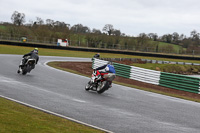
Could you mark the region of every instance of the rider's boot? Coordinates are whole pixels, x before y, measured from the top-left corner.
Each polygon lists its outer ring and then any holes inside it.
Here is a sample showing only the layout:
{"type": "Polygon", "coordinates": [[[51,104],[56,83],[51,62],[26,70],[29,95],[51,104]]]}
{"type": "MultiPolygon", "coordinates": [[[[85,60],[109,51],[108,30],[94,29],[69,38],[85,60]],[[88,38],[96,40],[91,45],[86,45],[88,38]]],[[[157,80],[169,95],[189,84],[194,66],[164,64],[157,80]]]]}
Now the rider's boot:
{"type": "Polygon", "coordinates": [[[18,73],[22,72],[21,65],[20,65],[18,70],[17,73],[18,73]]]}
{"type": "Polygon", "coordinates": [[[18,70],[17,72],[19,75],[20,71],[20,70],[18,70]]]}
{"type": "Polygon", "coordinates": [[[112,80],[109,85],[109,88],[113,87],[112,86],[112,80]]]}
{"type": "Polygon", "coordinates": [[[110,84],[109,87],[110,89],[112,86],[112,84],[110,84]]]}

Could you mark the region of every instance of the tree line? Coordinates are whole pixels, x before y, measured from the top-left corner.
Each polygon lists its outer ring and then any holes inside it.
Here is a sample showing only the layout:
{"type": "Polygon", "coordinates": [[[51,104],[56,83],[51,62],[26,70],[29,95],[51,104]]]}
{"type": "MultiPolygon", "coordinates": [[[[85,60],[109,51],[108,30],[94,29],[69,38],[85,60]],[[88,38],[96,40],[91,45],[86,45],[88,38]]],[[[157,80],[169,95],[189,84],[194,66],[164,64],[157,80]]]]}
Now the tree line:
{"type": "MultiPolygon", "coordinates": [[[[136,37],[127,36],[127,35],[119,30],[115,29],[112,24],[105,24],[102,30],[93,28],[92,30],[87,26],[80,24],[76,24],[72,26],[64,22],[59,21],[55,21],[51,19],[47,19],[44,21],[41,17],[36,17],[36,20],[30,20],[29,23],[24,23],[26,22],[25,18],[25,14],[15,11],[11,16],[12,23],[4,22],[3,21],[3,25],[7,26],[6,30],[4,29],[0,29],[0,32],[7,32],[13,34],[18,34],[30,36],[36,36],[37,38],[44,37],[51,39],[52,38],[67,38],[71,40],[77,41],[76,44],[81,43],[86,45],[87,41],[87,46],[96,47],[105,47],[110,48],[108,47],[116,48],[120,47],[124,49],[137,50],[141,50],[141,48],[144,52],[148,48],[153,48],[155,52],[159,52],[158,44],[161,42],[169,43],[181,46],[181,47],[186,49],[188,51],[196,50],[200,51],[200,34],[195,30],[191,31],[190,37],[187,37],[186,35],[175,32],[171,34],[166,34],[159,36],[155,33],[151,33],[147,34],[145,33],[141,33],[136,37]]],[[[173,47],[166,46],[166,49],[170,49],[173,50],[173,47]]]]}

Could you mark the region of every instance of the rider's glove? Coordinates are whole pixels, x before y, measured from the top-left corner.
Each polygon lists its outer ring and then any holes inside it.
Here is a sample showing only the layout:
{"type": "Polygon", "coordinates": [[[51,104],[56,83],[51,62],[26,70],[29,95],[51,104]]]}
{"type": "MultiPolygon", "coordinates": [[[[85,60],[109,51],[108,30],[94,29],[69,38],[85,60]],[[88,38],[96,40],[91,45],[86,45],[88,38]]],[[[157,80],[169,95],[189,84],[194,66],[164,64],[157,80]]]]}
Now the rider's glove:
{"type": "Polygon", "coordinates": [[[96,75],[96,69],[93,70],[93,75],[96,75]]]}

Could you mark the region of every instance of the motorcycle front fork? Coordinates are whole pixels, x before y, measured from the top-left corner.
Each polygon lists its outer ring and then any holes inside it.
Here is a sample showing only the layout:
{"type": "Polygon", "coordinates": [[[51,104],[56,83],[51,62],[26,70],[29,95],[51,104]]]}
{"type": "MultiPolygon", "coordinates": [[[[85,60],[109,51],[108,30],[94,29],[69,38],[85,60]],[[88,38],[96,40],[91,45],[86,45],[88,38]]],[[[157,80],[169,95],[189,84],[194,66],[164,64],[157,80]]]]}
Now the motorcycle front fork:
{"type": "Polygon", "coordinates": [[[96,91],[98,86],[99,86],[100,82],[101,81],[97,81],[94,79],[92,79],[90,83],[91,87],[90,85],[90,89],[96,91]]]}

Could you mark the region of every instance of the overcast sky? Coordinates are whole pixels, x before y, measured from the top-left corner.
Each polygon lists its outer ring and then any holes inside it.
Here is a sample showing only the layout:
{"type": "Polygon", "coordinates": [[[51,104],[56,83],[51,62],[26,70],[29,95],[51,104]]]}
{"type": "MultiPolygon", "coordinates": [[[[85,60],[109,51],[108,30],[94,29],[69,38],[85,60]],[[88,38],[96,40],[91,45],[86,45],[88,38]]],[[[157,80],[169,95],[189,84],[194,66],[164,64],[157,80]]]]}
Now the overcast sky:
{"type": "Polygon", "coordinates": [[[175,32],[189,36],[191,31],[195,30],[200,33],[200,0],[0,0],[0,21],[7,22],[11,22],[11,16],[15,10],[25,14],[26,23],[29,23],[30,20],[35,21],[37,17],[41,17],[46,23],[46,19],[51,19],[55,21],[61,21],[71,25],[80,24],[87,26],[92,30],[93,28],[101,30],[107,24],[112,24],[115,29],[119,30],[127,35],[133,36],[137,36],[141,33],[156,33],[160,36],[164,34],[171,34],[175,32]]]}

